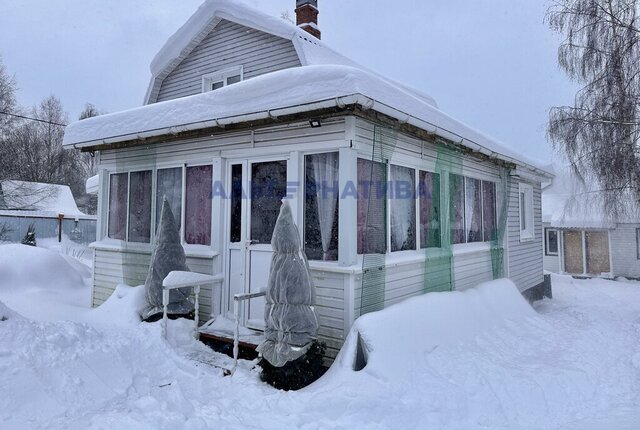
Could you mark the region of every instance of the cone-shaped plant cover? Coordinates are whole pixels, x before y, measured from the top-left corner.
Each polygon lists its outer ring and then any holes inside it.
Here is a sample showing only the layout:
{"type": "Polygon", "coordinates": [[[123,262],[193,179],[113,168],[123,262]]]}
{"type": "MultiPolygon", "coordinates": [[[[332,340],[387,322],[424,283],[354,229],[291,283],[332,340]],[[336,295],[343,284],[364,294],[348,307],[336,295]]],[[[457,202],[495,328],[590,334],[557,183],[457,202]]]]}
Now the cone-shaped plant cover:
{"type": "MultiPolygon", "coordinates": [[[[145,292],[147,305],[140,315],[144,321],[153,319],[163,312],[162,299],[162,281],[172,271],[189,271],[186,261],[186,257],[181,243],[179,230],[167,199],[165,198],[163,202],[159,225],[157,232],[155,245],[148,274],[145,283],[145,292]]],[[[194,306],[188,299],[189,292],[187,288],[171,291],[167,314],[180,315],[188,314],[194,310],[194,306]]]]}
{"type": "Polygon", "coordinates": [[[281,367],[303,355],[317,336],[318,322],[314,308],[315,294],[306,257],[301,249],[298,230],[294,222],[290,206],[286,200],[282,204],[274,230],[271,243],[274,251],[272,259],[266,295],[265,320],[265,341],[256,348],[268,362],[277,367],[281,367]]]}

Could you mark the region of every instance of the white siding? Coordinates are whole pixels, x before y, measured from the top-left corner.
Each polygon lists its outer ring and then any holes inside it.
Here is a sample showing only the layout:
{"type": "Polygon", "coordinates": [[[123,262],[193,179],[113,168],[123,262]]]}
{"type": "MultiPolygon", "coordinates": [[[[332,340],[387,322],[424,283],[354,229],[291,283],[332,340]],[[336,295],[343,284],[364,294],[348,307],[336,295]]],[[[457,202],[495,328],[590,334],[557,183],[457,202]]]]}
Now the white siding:
{"type": "Polygon", "coordinates": [[[560,273],[560,257],[556,255],[557,256],[554,256],[544,255],[543,260],[543,266],[544,270],[555,273],[560,273]]]}
{"type": "Polygon", "coordinates": [[[617,224],[616,228],[610,232],[610,245],[612,256],[612,272],[614,276],[621,276],[633,278],[640,278],[640,261],[637,257],[636,229],[640,228],[640,224],[617,224]]]}
{"type": "MultiPolygon", "coordinates": [[[[111,296],[117,285],[122,284],[133,286],[143,285],[149,269],[150,257],[150,252],[129,252],[100,249],[95,249],[93,302],[92,306],[98,306],[104,302],[111,296]]],[[[200,316],[202,322],[210,318],[212,305],[212,294],[211,287],[201,288],[200,299],[200,316]]],[[[213,263],[211,259],[206,259],[187,257],[187,265],[194,272],[212,274],[213,263]]]]}
{"type": "Polygon", "coordinates": [[[256,76],[283,69],[300,66],[299,58],[291,41],[228,21],[222,20],[202,41],[163,81],[156,97],[152,94],[151,100],[162,101],[202,93],[202,75],[233,67],[242,65],[244,69],[244,79],[249,79],[256,76]]]}
{"type": "Polygon", "coordinates": [[[462,253],[454,257],[454,277],[455,281],[454,285],[456,290],[462,290],[474,287],[483,282],[489,281],[493,279],[493,275],[492,258],[490,249],[462,253]]]}
{"type": "Polygon", "coordinates": [[[214,135],[210,137],[138,146],[114,151],[110,150],[101,152],[100,167],[111,172],[118,170],[122,171],[188,163],[203,163],[216,157],[243,158],[276,154],[285,154],[291,151],[317,150],[326,147],[345,146],[344,118],[325,119],[321,128],[310,128],[308,123],[304,122],[260,128],[253,131],[232,132],[214,135]]]}
{"type": "Polygon", "coordinates": [[[534,230],[534,239],[520,242],[519,188],[519,177],[512,177],[510,181],[509,201],[507,225],[508,255],[509,278],[514,281],[520,291],[524,291],[543,282],[543,237],[541,207],[541,188],[540,183],[529,183],[533,186],[534,230]]]}
{"type": "Polygon", "coordinates": [[[316,297],[316,304],[315,308],[318,316],[319,324],[319,338],[326,343],[327,348],[326,355],[332,359],[336,356],[344,341],[345,336],[344,329],[345,306],[344,297],[344,282],[345,274],[331,272],[327,270],[312,269],[312,279],[315,287],[316,297]]]}

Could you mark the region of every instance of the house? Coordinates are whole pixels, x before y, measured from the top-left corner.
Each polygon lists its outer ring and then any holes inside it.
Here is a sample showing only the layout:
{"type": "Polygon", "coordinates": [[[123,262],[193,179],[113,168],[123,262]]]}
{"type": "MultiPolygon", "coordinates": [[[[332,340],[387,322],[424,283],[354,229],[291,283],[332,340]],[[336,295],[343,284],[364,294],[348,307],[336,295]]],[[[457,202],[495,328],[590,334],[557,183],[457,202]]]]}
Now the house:
{"type": "MultiPolygon", "coordinates": [[[[94,152],[99,162],[98,240],[95,244],[93,306],[105,302],[118,283],[141,284],[146,277],[161,199],[168,198],[179,224],[190,269],[222,276],[222,284],[201,292],[201,319],[232,313],[234,294],[255,292],[266,286],[272,252],[270,239],[282,198],[290,199],[315,283],[321,338],[327,343],[329,357],[336,355],[356,317],[425,292],[468,288],[495,277],[510,276],[525,295],[536,295],[543,283],[542,253],[541,182],[552,177],[543,167],[442,112],[430,96],[368,70],[328,48],[319,38],[317,0],[297,0],[298,27],[236,2],[209,0],[170,38],[151,64],[152,74],[144,106],[71,124],[65,131],[64,146],[94,152]]],[[[263,322],[263,298],[245,301],[241,321],[246,328],[260,329],[263,322]]]]}
{"type": "Polygon", "coordinates": [[[6,230],[1,240],[12,242],[20,242],[32,223],[36,229],[36,238],[47,238],[58,237],[60,224],[62,228],[62,233],[78,243],[88,244],[95,241],[96,216],[87,215],[79,211],[69,186],[12,180],[0,181],[0,226],[4,225],[6,230]],[[62,221],[58,218],[62,214],[62,221]]]}
{"type": "Polygon", "coordinates": [[[544,187],[542,198],[544,237],[544,268],[550,272],[584,276],[592,276],[640,278],[640,215],[635,207],[630,204],[617,216],[610,215],[605,209],[603,201],[603,193],[597,186],[578,179],[568,166],[555,166],[556,177],[552,182],[544,187]]]}

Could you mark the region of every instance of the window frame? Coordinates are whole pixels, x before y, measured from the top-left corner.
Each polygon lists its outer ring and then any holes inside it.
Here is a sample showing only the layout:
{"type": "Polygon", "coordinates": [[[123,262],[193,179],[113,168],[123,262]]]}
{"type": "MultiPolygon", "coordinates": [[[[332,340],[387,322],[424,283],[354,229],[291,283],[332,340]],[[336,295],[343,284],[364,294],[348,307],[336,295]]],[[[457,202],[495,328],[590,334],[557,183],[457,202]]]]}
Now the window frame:
{"type": "Polygon", "coordinates": [[[108,182],[106,201],[106,220],[104,233],[104,237],[109,239],[122,241],[123,242],[127,242],[129,223],[129,203],[130,171],[124,172],[109,172],[107,184],[108,182]],[[124,201],[125,222],[124,229],[124,239],[112,238],[110,237],[111,209],[111,200],[112,194],[111,183],[113,176],[121,175],[126,173],[127,181],[126,189],[127,187],[126,195],[124,201]]]}
{"type": "Polygon", "coordinates": [[[386,174],[387,178],[387,188],[388,188],[391,183],[391,169],[394,167],[413,171],[413,211],[414,213],[412,226],[413,230],[413,248],[403,249],[398,249],[394,250],[392,225],[391,221],[392,215],[393,200],[396,200],[396,190],[395,185],[392,184],[393,189],[391,190],[387,189],[386,196],[387,212],[387,253],[409,252],[418,250],[419,242],[418,237],[418,227],[419,215],[416,209],[417,193],[417,182],[419,169],[403,164],[388,162],[386,174]]]}
{"type": "Polygon", "coordinates": [[[302,203],[302,218],[303,222],[302,235],[302,241],[303,249],[309,261],[325,262],[334,263],[340,260],[339,254],[340,246],[340,187],[339,176],[341,159],[340,156],[340,151],[332,150],[328,150],[324,151],[303,152],[301,155],[302,170],[303,172],[301,184],[302,184],[301,190],[304,201],[302,203]],[[334,223],[336,224],[336,248],[335,250],[336,258],[328,260],[313,258],[309,257],[306,253],[307,245],[306,247],[308,234],[307,231],[307,209],[306,200],[308,191],[307,186],[306,173],[307,169],[308,157],[321,154],[329,154],[332,153],[336,153],[338,164],[338,176],[336,177],[337,187],[337,194],[338,192],[336,207],[336,219],[334,223]]]}
{"type": "Polygon", "coordinates": [[[212,216],[210,228],[210,233],[211,241],[210,245],[187,244],[185,235],[186,195],[186,172],[188,167],[212,166],[212,188],[215,184],[214,180],[215,174],[215,163],[210,162],[190,163],[161,163],[151,168],[140,168],[124,171],[116,171],[108,172],[108,179],[107,183],[111,184],[111,177],[114,175],[127,174],[126,212],[125,235],[125,239],[112,239],[109,235],[110,205],[111,189],[110,184],[108,187],[105,209],[106,221],[102,238],[121,241],[129,246],[151,246],[156,243],[157,229],[159,224],[158,213],[162,208],[158,206],[157,191],[158,182],[157,179],[157,174],[159,170],[180,168],[182,180],[181,193],[181,203],[180,224],[177,226],[179,230],[181,245],[186,248],[206,247],[210,248],[214,246],[213,239],[214,235],[213,204],[212,207],[212,216]],[[131,190],[131,173],[140,172],[151,171],[151,214],[150,227],[151,229],[149,242],[133,242],[129,241],[129,210],[131,190]]]}
{"type": "Polygon", "coordinates": [[[498,209],[498,184],[493,180],[476,177],[468,176],[460,173],[448,172],[448,183],[446,190],[448,193],[450,217],[449,222],[449,231],[444,233],[449,235],[450,245],[455,247],[457,246],[475,243],[485,243],[490,244],[494,239],[485,240],[485,204],[483,192],[486,184],[492,184],[494,193],[493,203],[494,205],[492,212],[494,216],[495,228],[497,231],[498,225],[497,213],[498,209]],[[467,193],[468,189],[467,184],[468,180],[474,180],[479,182],[480,202],[479,200],[480,214],[480,240],[470,242],[468,239],[468,232],[466,231],[467,211],[467,193]],[[457,176],[462,179],[461,183],[462,193],[462,211],[463,241],[454,243],[452,231],[453,220],[450,218],[453,214],[451,204],[452,200],[451,185],[451,176],[457,176]]]}
{"type": "Polygon", "coordinates": [[[559,234],[559,230],[555,228],[545,228],[545,255],[548,256],[558,256],[560,247],[559,240],[560,235],[559,234]],[[549,235],[551,232],[555,232],[556,236],[556,251],[552,253],[549,249],[549,235]]]}
{"type": "MultiPolygon", "coordinates": [[[[442,226],[442,218],[443,214],[442,207],[442,179],[443,173],[418,168],[416,171],[416,216],[416,245],[418,250],[433,249],[438,249],[442,248],[443,231],[442,226]],[[431,205],[433,206],[434,195],[435,193],[433,186],[437,183],[437,197],[438,229],[438,246],[423,246],[422,229],[422,224],[423,216],[427,216],[422,211],[422,190],[420,190],[421,173],[423,172],[431,176],[431,205]],[[433,180],[437,177],[437,182],[433,180]]],[[[431,220],[427,219],[427,226],[429,225],[431,220]]],[[[426,230],[430,230],[428,226],[426,230]]]]}
{"type": "Polygon", "coordinates": [[[242,65],[232,67],[209,73],[202,75],[202,93],[210,92],[215,90],[211,88],[213,84],[221,82],[223,83],[223,87],[225,87],[232,84],[228,84],[228,79],[234,76],[240,76],[240,82],[244,81],[244,69],[242,65]]]}
{"type": "Polygon", "coordinates": [[[534,210],[533,193],[533,187],[531,184],[520,182],[519,187],[518,199],[519,203],[518,209],[519,211],[519,222],[520,240],[521,242],[535,240],[534,210]]]}

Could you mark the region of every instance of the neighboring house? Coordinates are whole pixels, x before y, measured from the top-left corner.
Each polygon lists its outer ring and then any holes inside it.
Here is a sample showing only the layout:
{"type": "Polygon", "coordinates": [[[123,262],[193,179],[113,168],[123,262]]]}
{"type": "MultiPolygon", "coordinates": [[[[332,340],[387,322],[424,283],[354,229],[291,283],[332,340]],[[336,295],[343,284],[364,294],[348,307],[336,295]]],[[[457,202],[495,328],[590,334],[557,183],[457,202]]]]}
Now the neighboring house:
{"type": "MultiPolygon", "coordinates": [[[[335,355],[357,316],[425,292],[467,288],[499,276],[509,276],[526,295],[539,292],[543,282],[542,254],[541,183],[552,178],[542,167],[443,113],[430,96],[378,75],[337,54],[303,28],[318,34],[316,1],[296,1],[299,27],[231,1],[207,1],[169,40],[151,63],[152,77],[143,107],[84,120],[66,127],[64,146],[94,152],[99,162],[98,241],[95,245],[94,307],[105,301],[119,283],[142,284],[147,273],[162,197],[168,198],[179,225],[189,266],[194,271],[222,275],[222,285],[203,290],[202,318],[231,313],[234,294],[258,291],[266,286],[272,252],[270,240],[282,197],[289,198],[300,230],[315,284],[321,337],[327,343],[329,356],[335,355]],[[387,182],[400,185],[394,192],[379,192],[387,182]]],[[[254,299],[243,307],[242,325],[259,329],[263,321],[264,299],[254,299]]]]}
{"type": "Polygon", "coordinates": [[[31,224],[35,226],[36,238],[43,238],[58,237],[60,223],[59,215],[63,215],[62,226],[62,233],[78,243],[88,244],[95,241],[96,216],[86,215],[79,210],[68,186],[10,180],[0,181],[0,223],[8,227],[9,231],[4,234],[3,240],[13,242],[20,242],[31,224]]]}
{"type": "Polygon", "coordinates": [[[625,277],[636,278],[640,277],[640,220],[637,209],[628,204],[617,218],[613,218],[604,207],[602,195],[598,188],[581,181],[571,172],[569,167],[556,167],[555,177],[552,183],[545,186],[542,197],[544,236],[544,269],[552,272],[583,276],[625,277]]]}

